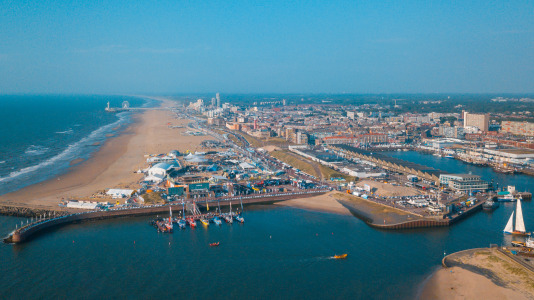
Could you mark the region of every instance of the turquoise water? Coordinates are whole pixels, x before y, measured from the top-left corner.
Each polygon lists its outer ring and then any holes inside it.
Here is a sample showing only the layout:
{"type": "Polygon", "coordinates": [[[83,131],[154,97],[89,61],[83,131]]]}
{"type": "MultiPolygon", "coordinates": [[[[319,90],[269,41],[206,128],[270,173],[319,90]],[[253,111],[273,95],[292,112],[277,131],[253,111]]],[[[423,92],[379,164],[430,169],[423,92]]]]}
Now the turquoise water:
{"type": "Polygon", "coordinates": [[[109,100],[111,107],[120,107],[123,101],[128,101],[131,107],[139,107],[145,105],[154,105],[150,101],[140,98],[121,96],[107,96],[26,95],[22,96],[0,96],[0,119],[3,123],[0,127],[0,195],[13,191],[30,184],[45,180],[63,172],[69,167],[69,163],[78,158],[86,158],[99,147],[93,143],[105,141],[107,134],[117,133],[116,128],[122,128],[130,122],[130,113],[126,112],[118,113],[106,113],[104,109],[109,100]]]}

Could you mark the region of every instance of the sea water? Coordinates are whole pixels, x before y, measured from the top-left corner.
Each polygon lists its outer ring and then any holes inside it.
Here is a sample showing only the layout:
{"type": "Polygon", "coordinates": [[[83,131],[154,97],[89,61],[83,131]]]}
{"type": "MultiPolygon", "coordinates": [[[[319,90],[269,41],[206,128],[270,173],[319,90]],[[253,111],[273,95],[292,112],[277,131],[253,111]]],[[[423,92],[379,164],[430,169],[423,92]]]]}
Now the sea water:
{"type": "Polygon", "coordinates": [[[66,171],[72,161],[80,158],[85,159],[89,157],[110,134],[116,134],[130,122],[131,112],[108,113],[104,110],[108,101],[111,107],[120,107],[125,100],[132,107],[137,107],[155,105],[152,101],[141,98],[121,96],[93,96],[21,95],[19,96],[0,96],[0,119],[3,123],[0,127],[0,195],[17,190],[25,186],[45,180],[66,171]]]}
{"type": "MultiPolygon", "coordinates": [[[[132,217],[69,225],[46,232],[23,244],[17,245],[0,244],[1,269],[0,294],[4,298],[32,297],[37,298],[156,298],[167,297],[178,298],[265,299],[269,298],[286,299],[414,299],[421,282],[440,266],[442,255],[469,248],[486,247],[491,243],[503,244],[502,228],[513,208],[513,204],[505,204],[492,213],[479,212],[451,227],[395,231],[376,230],[355,217],[313,212],[274,205],[245,207],[245,224],[199,226],[195,229],[176,230],[171,234],[157,232],[149,223],[151,217],[132,217]],[[334,254],[348,253],[346,260],[332,259],[334,254]],[[217,248],[208,246],[212,242],[221,242],[217,248]]],[[[5,234],[26,219],[0,216],[0,231],[5,234]]],[[[533,207],[529,201],[524,203],[526,227],[534,226],[533,207]]]]}
{"type": "MultiPolygon", "coordinates": [[[[0,297],[16,299],[24,297],[43,298],[149,298],[172,297],[236,299],[234,298],[290,298],[413,299],[422,282],[438,268],[444,255],[464,249],[509,244],[512,237],[501,234],[505,224],[515,207],[515,203],[503,203],[497,210],[488,213],[481,211],[449,227],[394,231],[378,230],[353,217],[275,206],[249,206],[245,208],[245,224],[200,226],[195,229],[176,230],[171,234],[158,233],[149,224],[151,217],[136,217],[72,224],[47,231],[28,242],[18,245],[0,244],[0,297]],[[347,260],[334,260],[332,255],[348,253],[347,260]],[[220,242],[220,247],[208,247],[212,242],[220,242]]],[[[494,179],[502,184],[513,184],[520,190],[532,191],[534,178],[522,175],[506,175],[495,173],[489,168],[472,166],[450,159],[439,158],[414,152],[396,152],[391,155],[451,172],[481,174],[485,180],[494,179]]],[[[4,236],[27,221],[23,218],[0,216],[0,235],[4,236]]],[[[523,201],[523,209],[526,227],[531,231],[534,227],[534,206],[531,201],[523,201]]]]}

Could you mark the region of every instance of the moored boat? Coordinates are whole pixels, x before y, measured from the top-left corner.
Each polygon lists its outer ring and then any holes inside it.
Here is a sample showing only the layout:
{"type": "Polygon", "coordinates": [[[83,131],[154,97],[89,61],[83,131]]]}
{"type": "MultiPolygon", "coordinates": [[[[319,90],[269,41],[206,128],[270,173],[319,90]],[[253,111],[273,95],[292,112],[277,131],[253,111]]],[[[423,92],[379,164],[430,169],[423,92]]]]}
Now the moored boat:
{"type": "Polygon", "coordinates": [[[203,218],[201,218],[200,221],[203,225],[208,226],[209,226],[209,221],[203,218]]]}
{"type": "Polygon", "coordinates": [[[235,220],[241,223],[244,223],[244,218],[240,215],[238,214],[234,216],[235,220]]]}
{"type": "Polygon", "coordinates": [[[184,219],[180,219],[178,222],[178,225],[180,229],[185,229],[187,224],[186,225],[186,221],[184,219]]]}
{"type": "Polygon", "coordinates": [[[222,223],[222,222],[218,216],[216,216],[213,218],[213,222],[217,225],[221,225],[222,223]]]}
{"type": "Polygon", "coordinates": [[[482,204],[483,209],[489,211],[493,210],[499,207],[500,205],[498,201],[495,201],[493,197],[490,197],[486,202],[482,204]]]}
{"type": "Polygon", "coordinates": [[[187,218],[187,223],[189,224],[191,228],[195,228],[197,225],[196,220],[192,219],[194,218],[189,218],[188,220],[187,218]]]}
{"type": "Polygon", "coordinates": [[[519,247],[525,247],[526,245],[526,243],[525,242],[513,241],[511,242],[512,246],[519,247]]]}
{"type": "Polygon", "coordinates": [[[231,224],[232,222],[233,224],[233,220],[232,217],[228,214],[227,214],[223,216],[223,218],[226,222],[231,224]]]}
{"type": "Polygon", "coordinates": [[[500,191],[502,192],[498,192],[497,195],[498,201],[503,202],[515,202],[516,200],[516,199],[513,195],[513,194],[507,191],[500,191]]]}

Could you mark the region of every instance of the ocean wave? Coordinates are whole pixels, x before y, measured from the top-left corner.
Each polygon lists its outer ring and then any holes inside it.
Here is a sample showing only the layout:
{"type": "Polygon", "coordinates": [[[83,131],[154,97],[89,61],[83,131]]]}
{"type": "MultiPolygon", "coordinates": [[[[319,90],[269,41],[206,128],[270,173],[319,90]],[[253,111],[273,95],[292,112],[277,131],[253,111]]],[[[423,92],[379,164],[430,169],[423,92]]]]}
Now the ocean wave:
{"type": "Polygon", "coordinates": [[[50,150],[49,148],[43,146],[37,145],[31,145],[25,150],[25,154],[31,156],[36,156],[44,154],[50,150]]]}
{"type": "MultiPolygon", "coordinates": [[[[112,123],[103,126],[93,131],[89,135],[74,143],[67,146],[67,148],[57,155],[39,163],[39,164],[20,169],[12,172],[8,175],[4,177],[0,177],[0,183],[5,183],[19,178],[24,175],[31,176],[33,172],[35,172],[46,167],[50,167],[57,163],[63,162],[67,163],[83,154],[83,149],[92,144],[97,140],[106,140],[106,133],[112,131],[112,129],[125,122],[128,118],[128,112],[122,112],[116,115],[120,118],[112,123]]],[[[35,150],[39,150],[39,146],[31,145],[26,151],[27,154],[29,149],[31,154],[35,150]]],[[[47,174],[54,173],[47,171],[47,174]]],[[[43,148],[48,150],[48,148],[41,147],[43,148]]],[[[56,172],[57,170],[51,170],[56,172]]]]}
{"type": "Polygon", "coordinates": [[[54,133],[61,134],[72,134],[73,132],[73,130],[71,129],[69,129],[65,131],[60,131],[54,133]]]}
{"type": "Polygon", "coordinates": [[[2,164],[6,163],[6,161],[0,161],[0,164],[2,164]]]}

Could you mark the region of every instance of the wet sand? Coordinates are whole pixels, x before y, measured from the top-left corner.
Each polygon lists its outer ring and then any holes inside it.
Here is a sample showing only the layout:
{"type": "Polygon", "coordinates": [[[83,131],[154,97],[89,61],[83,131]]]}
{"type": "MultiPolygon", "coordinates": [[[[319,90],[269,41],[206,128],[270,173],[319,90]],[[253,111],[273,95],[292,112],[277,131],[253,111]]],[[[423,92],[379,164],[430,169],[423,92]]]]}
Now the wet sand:
{"type": "MultiPolygon", "coordinates": [[[[136,183],[142,178],[142,174],[133,173],[148,166],[145,155],[151,154],[166,153],[175,149],[180,151],[193,150],[200,150],[200,143],[210,136],[189,136],[181,135],[187,128],[171,129],[167,124],[178,125],[187,125],[190,120],[177,120],[170,111],[162,110],[148,110],[135,116],[135,122],[118,136],[107,140],[97,152],[93,154],[91,158],[72,167],[66,174],[29,186],[17,191],[0,196],[0,204],[19,206],[44,206],[57,207],[59,200],[68,198],[98,201],[104,199],[98,198],[91,198],[93,194],[111,188],[127,188],[136,189],[140,186],[136,183]]],[[[162,106],[173,105],[173,102],[162,102],[162,106]]]]}

